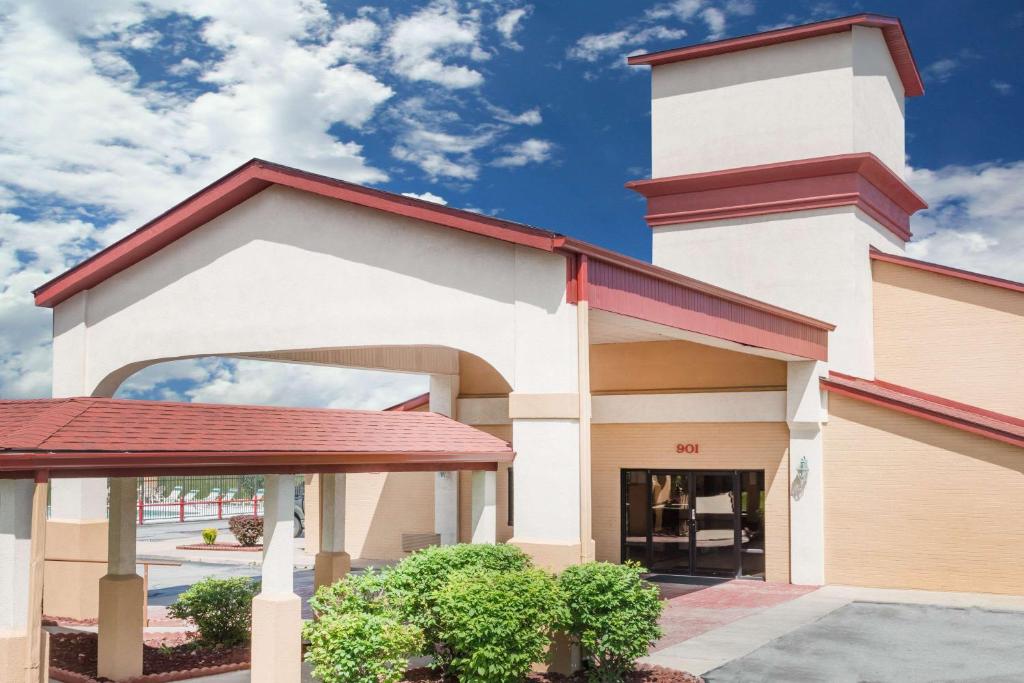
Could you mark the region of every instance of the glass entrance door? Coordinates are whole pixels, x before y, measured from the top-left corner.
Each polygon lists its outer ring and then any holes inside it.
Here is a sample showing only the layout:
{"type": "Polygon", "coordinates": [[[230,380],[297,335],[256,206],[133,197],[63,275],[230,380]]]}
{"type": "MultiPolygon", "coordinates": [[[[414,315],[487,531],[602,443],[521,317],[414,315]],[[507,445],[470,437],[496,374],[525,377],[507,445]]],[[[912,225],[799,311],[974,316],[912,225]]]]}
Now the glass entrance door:
{"type": "Polygon", "coordinates": [[[763,525],[764,473],[755,471],[622,470],[622,559],[640,562],[654,572],[728,577],[753,576],[764,578],[764,530],[763,525]]]}

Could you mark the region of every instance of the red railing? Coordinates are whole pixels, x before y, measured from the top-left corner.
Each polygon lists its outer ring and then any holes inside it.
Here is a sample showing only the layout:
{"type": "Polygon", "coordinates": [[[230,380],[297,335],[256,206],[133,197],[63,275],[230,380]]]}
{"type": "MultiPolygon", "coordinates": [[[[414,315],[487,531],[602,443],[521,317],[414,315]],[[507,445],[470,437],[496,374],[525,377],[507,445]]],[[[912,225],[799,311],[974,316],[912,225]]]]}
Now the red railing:
{"type": "Polygon", "coordinates": [[[142,525],[148,522],[202,520],[221,520],[227,517],[243,514],[262,515],[264,499],[261,495],[248,499],[240,499],[234,498],[226,500],[222,495],[212,500],[188,500],[182,499],[174,501],[145,502],[141,499],[137,500],[138,524],[142,525]]]}

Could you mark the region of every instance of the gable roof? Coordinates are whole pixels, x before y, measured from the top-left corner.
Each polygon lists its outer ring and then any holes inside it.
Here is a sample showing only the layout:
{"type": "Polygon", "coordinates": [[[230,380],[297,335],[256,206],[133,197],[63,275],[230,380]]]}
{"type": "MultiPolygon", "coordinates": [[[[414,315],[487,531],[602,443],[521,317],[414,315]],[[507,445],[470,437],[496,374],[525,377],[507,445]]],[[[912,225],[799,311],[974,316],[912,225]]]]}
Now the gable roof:
{"type": "Polygon", "coordinates": [[[398,412],[409,411],[413,411],[429,405],[429,401],[430,393],[426,392],[384,409],[384,410],[398,412]]]}
{"type": "Polygon", "coordinates": [[[631,56],[627,61],[629,65],[648,65],[652,66],[707,57],[848,31],[857,26],[880,28],[908,98],[924,94],[924,87],[902,25],[898,18],[866,13],[797,26],[783,28],[740,37],[725,39],[697,45],[631,56]]]}
{"type": "Polygon", "coordinates": [[[1024,447],[1024,420],[886,382],[859,378],[831,371],[828,378],[822,378],[820,382],[824,390],[901,412],[934,422],[1020,447],[1024,447]]]}
{"type": "Polygon", "coordinates": [[[353,467],[381,471],[406,468],[465,469],[512,460],[511,446],[499,438],[435,413],[295,408],[125,400],[102,398],[53,399],[0,401],[0,476],[41,469],[84,477],[82,472],[217,468],[257,472],[272,468],[287,472],[311,472],[353,467]]]}
{"type": "Polygon", "coordinates": [[[882,252],[871,246],[869,253],[870,259],[900,265],[941,275],[1024,293],[1024,283],[1013,281],[984,274],[951,267],[939,264],[882,252]]]}

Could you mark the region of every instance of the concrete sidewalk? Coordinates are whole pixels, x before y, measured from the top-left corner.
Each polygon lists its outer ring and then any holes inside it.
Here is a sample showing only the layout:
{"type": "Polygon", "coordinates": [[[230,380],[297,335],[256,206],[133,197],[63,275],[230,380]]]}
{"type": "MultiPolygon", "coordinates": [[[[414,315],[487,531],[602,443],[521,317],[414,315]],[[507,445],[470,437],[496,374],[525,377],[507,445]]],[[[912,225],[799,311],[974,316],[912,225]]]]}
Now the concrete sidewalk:
{"type": "Polygon", "coordinates": [[[967,593],[948,593],[912,590],[880,589],[839,586],[825,586],[814,591],[703,633],[687,640],[661,649],[644,658],[643,662],[686,671],[700,675],[750,653],[774,640],[815,621],[855,601],[864,602],[924,605],[1024,612],[1024,596],[1013,596],[967,593]]]}

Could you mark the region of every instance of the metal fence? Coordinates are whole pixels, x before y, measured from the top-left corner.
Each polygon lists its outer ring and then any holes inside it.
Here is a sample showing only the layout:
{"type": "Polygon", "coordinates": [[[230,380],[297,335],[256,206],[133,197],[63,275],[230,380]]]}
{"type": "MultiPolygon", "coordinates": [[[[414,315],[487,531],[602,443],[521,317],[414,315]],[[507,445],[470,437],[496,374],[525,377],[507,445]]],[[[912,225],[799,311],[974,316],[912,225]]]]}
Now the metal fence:
{"type": "Polygon", "coordinates": [[[139,524],[223,519],[240,514],[262,515],[264,511],[264,475],[227,475],[225,476],[151,477],[140,478],[137,507],[139,524]]]}

